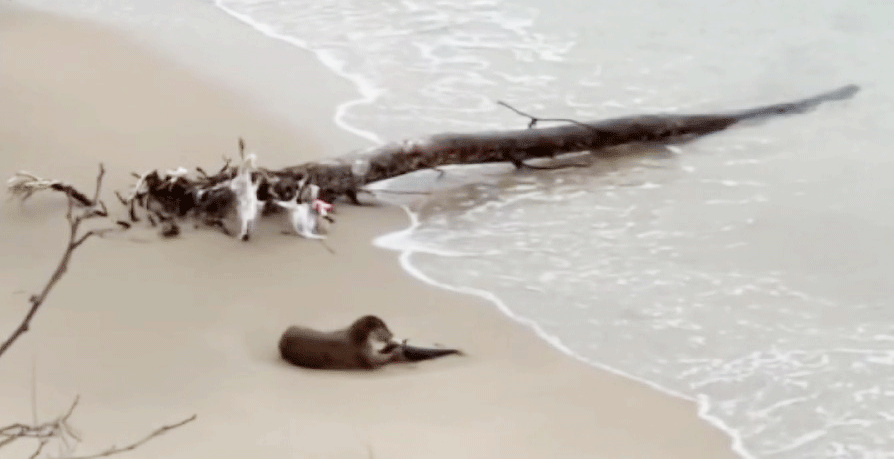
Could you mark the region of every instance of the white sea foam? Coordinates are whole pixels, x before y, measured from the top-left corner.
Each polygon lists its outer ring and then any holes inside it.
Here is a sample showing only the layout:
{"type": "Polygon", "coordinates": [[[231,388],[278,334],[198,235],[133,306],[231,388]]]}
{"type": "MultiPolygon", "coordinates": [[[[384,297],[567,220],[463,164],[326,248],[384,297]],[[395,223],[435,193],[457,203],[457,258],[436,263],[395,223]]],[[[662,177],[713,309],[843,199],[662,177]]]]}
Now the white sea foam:
{"type": "Polygon", "coordinates": [[[250,26],[259,32],[269,37],[284,41],[303,49],[313,52],[320,61],[336,73],[352,82],[361,94],[360,98],[344,102],[337,107],[334,119],[338,126],[347,131],[378,144],[384,143],[383,139],[371,131],[361,129],[345,121],[345,114],[352,108],[358,105],[374,103],[384,90],[376,86],[374,82],[360,74],[346,72],[344,62],[330,52],[311,46],[307,41],[290,34],[281,31],[273,25],[255,20],[248,14],[242,13],[233,8],[229,7],[227,0],[213,0],[215,5],[220,9],[236,19],[250,26]]]}
{"type": "MultiPolygon", "coordinates": [[[[394,250],[400,252],[399,259],[402,267],[409,273],[418,279],[430,285],[448,290],[480,297],[496,305],[500,311],[512,319],[528,327],[544,340],[571,357],[593,366],[628,378],[642,383],[654,389],[672,396],[697,402],[699,416],[714,426],[728,433],[731,437],[733,450],[742,457],[749,459],[754,457],[744,448],[739,432],[711,414],[711,400],[706,396],[699,394],[694,397],[667,388],[651,380],[636,376],[620,369],[586,357],[565,345],[559,337],[546,331],[539,322],[517,314],[496,295],[488,290],[448,284],[437,281],[412,264],[411,259],[415,253],[438,254],[438,250],[423,246],[413,240],[413,233],[420,225],[419,216],[406,206],[402,206],[411,222],[407,228],[377,237],[373,242],[378,247],[394,250]]],[[[575,307],[586,310],[585,305],[576,302],[575,307]]],[[[507,278],[518,281],[525,281],[524,277],[507,278]]],[[[545,290],[537,289],[544,294],[545,290]]]]}

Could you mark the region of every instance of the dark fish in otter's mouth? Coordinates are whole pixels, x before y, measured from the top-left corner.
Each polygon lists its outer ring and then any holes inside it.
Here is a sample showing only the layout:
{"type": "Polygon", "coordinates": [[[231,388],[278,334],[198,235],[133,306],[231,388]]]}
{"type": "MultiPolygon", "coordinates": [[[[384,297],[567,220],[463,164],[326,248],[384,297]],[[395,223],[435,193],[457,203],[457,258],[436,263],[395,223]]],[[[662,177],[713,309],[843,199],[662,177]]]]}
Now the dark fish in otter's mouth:
{"type": "Polygon", "coordinates": [[[448,348],[435,348],[414,346],[406,344],[406,342],[390,342],[379,352],[388,352],[399,346],[402,347],[403,361],[415,362],[433,359],[449,355],[465,355],[461,350],[448,348]]]}

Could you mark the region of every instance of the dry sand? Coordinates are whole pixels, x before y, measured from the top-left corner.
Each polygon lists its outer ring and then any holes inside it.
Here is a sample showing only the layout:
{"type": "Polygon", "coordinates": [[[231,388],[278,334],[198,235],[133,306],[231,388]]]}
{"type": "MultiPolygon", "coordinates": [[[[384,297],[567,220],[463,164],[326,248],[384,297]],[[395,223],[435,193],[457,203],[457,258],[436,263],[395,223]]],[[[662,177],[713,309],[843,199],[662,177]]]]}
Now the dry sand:
{"type": "MultiPolygon", "coordinates": [[[[273,458],[360,458],[372,450],[377,458],[698,458],[733,457],[728,437],[697,418],[694,404],[658,393],[641,384],[584,365],[564,355],[481,300],[429,287],[403,272],[394,254],[371,246],[373,237],[407,225],[402,210],[384,207],[342,207],[329,242],[338,254],[332,255],[317,243],[281,235],[275,221],[265,224],[250,244],[208,231],[187,230],[180,239],[161,241],[151,231],[138,229],[122,237],[92,240],[77,252],[70,268],[27,333],[0,361],[0,424],[31,420],[32,365],[36,370],[37,414],[42,421],[61,413],[78,393],[82,402],[73,420],[85,439],[76,452],[84,454],[133,441],[157,426],[197,413],[197,421],[126,454],[132,458],[256,457],[273,458]],[[279,361],[275,345],[280,333],[291,323],[336,329],[365,313],[379,314],[401,336],[462,347],[469,355],[366,373],[304,371],[279,361]]],[[[126,190],[132,171],[181,165],[217,167],[222,154],[234,154],[236,137],[243,135],[265,165],[280,166],[340,151],[342,144],[330,119],[336,100],[321,100],[313,85],[327,70],[307,55],[307,108],[321,122],[301,132],[273,121],[244,101],[141,47],[119,31],[0,4],[0,169],[5,178],[21,168],[90,188],[98,160],[108,168],[106,199],[118,209],[110,190],[126,190]]],[[[27,295],[38,290],[54,267],[65,241],[64,200],[59,196],[36,196],[25,204],[3,201],[0,293],[6,298],[0,311],[0,332],[5,336],[25,311],[27,295]]]]}

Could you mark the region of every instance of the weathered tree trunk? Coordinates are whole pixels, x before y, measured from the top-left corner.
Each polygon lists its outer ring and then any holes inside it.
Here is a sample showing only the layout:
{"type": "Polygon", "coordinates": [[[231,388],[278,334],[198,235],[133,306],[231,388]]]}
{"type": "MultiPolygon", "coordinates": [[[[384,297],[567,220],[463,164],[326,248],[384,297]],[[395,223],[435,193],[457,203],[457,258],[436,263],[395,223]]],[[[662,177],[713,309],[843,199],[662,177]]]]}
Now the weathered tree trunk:
{"type": "Polygon", "coordinates": [[[341,196],[354,197],[359,188],[365,185],[420,170],[449,165],[509,162],[520,168],[525,167],[525,160],[550,157],[568,153],[590,151],[637,142],[664,143],[680,142],[723,130],[737,123],[780,115],[804,113],[827,101],[849,99],[860,89],[855,85],[849,85],[816,96],[797,101],[720,114],[678,115],[644,115],[581,123],[571,122],[554,127],[473,133],[439,134],[423,140],[389,144],[372,149],[354,161],[368,162],[368,172],[361,175],[353,173],[351,163],[312,163],[283,169],[274,173],[281,176],[291,176],[298,179],[308,175],[311,181],[321,188],[321,198],[331,201],[341,196]]]}

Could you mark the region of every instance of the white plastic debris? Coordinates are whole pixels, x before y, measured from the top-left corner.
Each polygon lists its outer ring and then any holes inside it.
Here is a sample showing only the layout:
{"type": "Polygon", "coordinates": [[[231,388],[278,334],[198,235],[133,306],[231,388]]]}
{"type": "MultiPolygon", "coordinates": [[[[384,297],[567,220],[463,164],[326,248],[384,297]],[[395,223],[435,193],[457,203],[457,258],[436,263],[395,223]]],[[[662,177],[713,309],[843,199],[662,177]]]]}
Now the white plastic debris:
{"type": "Polygon", "coordinates": [[[178,178],[186,177],[189,172],[185,167],[181,166],[174,170],[167,170],[166,173],[167,180],[172,182],[178,178]]]}
{"type": "Polygon", "coordinates": [[[263,204],[257,198],[259,183],[252,181],[252,173],[256,168],[256,155],[252,153],[246,155],[239,167],[237,174],[229,183],[230,188],[235,192],[238,203],[237,208],[237,216],[240,222],[240,229],[239,238],[245,241],[249,240],[250,233],[253,229],[263,204]]]}
{"type": "Polygon", "coordinates": [[[325,239],[325,236],[317,233],[320,216],[313,209],[310,203],[298,203],[294,199],[289,201],[276,201],[276,204],[283,208],[289,213],[290,223],[294,232],[303,237],[311,239],[325,239]]]}
{"type": "Polygon", "coordinates": [[[317,197],[320,189],[317,185],[309,185],[304,189],[303,184],[307,182],[302,181],[303,192],[296,193],[295,198],[287,201],[276,201],[276,204],[285,209],[289,212],[290,223],[294,232],[303,237],[311,239],[325,239],[324,235],[320,234],[321,230],[322,220],[332,211],[333,205],[322,200],[317,197]]]}

